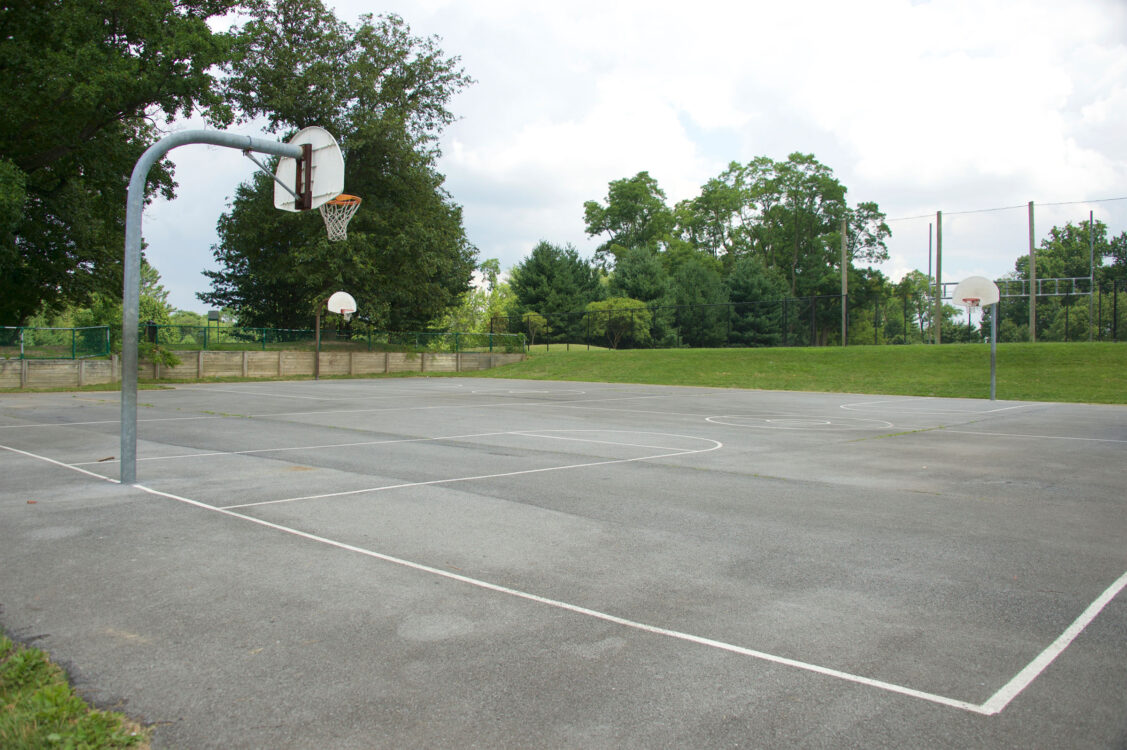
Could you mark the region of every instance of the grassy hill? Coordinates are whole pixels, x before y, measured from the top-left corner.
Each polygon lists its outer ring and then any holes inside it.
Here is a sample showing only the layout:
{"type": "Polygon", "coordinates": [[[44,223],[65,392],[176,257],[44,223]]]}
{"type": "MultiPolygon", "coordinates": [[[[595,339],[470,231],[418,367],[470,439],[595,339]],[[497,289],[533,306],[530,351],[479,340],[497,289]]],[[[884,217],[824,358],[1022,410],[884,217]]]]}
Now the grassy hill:
{"type": "MultiPolygon", "coordinates": [[[[526,361],[480,373],[484,377],[704,386],[761,389],[981,398],[989,398],[989,346],[982,344],[954,345],[875,346],[751,349],[710,349],[565,351],[562,347],[531,353],[526,361]]],[[[1127,343],[1082,343],[1000,344],[997,353],[997,399],[1025,400],[1127,404],[1127,343]]]]}

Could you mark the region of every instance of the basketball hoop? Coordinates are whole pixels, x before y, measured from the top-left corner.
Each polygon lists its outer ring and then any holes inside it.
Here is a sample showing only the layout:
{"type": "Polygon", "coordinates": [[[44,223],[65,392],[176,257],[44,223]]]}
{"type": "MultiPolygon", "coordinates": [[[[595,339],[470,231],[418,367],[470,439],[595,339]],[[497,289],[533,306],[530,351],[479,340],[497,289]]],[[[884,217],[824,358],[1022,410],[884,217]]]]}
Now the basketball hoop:
{"type": "Polygon", "coordinates": [[[981,298],[977,297],[963,297],[962,300],[963,306],[970,308],[976,308],[980,306],[981,298]]]}
{"type": "Polygon", "coordinates": [[[347,237],[347,225],[358,209],[361,203],[361,198],[343,193],[323,204],[318,208],[324,220],[330,241],[344,241],[347,237]]]}

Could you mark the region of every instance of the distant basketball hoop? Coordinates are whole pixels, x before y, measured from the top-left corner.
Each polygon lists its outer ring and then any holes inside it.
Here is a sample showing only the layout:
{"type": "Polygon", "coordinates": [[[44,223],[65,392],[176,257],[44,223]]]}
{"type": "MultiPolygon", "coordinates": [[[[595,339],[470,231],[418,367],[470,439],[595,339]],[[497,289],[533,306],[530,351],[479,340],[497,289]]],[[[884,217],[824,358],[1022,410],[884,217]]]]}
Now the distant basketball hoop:
{"type": "Polygon", "coordinates": [[[970,325],[970,311],[975,308],[992,308],[990,314],[991,327],[990,342],[990,400],[996,400],[996,361],[998,304],[1000,300],[1000,291],[996,283],[986,278],[978,276],[973,276],[965,279],[956,286],[952,296],[952,301],[968,309],[968,329],[970,325]]]}
{"type": "Polygon", "coordinates": [[[324,220],[330,241],[342,241],[347,239],[347,225],[358,209],[361,203],[361,198],[353,195],[342,194],[320,205],[319,210],[324,220]]]}

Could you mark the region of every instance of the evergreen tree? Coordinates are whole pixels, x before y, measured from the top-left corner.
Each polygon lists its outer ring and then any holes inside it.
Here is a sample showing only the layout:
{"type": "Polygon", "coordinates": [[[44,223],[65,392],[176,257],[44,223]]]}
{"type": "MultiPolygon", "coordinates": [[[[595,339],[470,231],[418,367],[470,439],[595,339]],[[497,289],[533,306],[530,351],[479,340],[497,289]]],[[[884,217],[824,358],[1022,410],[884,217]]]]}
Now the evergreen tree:
{"type": "Polygon", "coordinates": [[[516,300],[514,312],[519,316],[527,312],[536,312],[546,317],[553,338],[559,340],[567,339],[582,340],[586,333],[583,324],[583,311],[588,303],[603,298],[602,290],[597,272],[579,257],[578,253],[572,246],[560,247],[542,240],[524,260],[512,269],[510,285],[516,300]]]}
{"type": "Polygon", "coordinates": [[[760,259],[746,254],[737,260],[726,282],[731,306],[729,343],[742,346],[772,346],[780,344],[783,339],[783,301],[787,294],[785,281],[776,274],[769,271],[760,259]]]}

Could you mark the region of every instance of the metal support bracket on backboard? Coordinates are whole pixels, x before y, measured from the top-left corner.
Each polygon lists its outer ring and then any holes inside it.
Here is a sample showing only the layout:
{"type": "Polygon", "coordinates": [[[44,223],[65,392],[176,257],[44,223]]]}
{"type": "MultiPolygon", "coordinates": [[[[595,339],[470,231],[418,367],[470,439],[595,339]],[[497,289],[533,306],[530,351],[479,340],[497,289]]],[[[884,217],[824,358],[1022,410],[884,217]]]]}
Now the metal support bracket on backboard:
{"type": "Polygon", "coordinates": [[[300,200],[299,195],[290,188],[285,182],[281,180],[266,167],[263,163],[253,156],[250,149],[243,150],[243,155],[255,164],[258,169],[269,177],[297,200],[300,200]]]}
{"type": "Polygon", "coordinates": [[[250,149],[243,150],[243,154],[255,164],[259,170],[271,177],[272,180],[295,199],[296,205],[299,210],[310,210],[312,206],[312,170],[309,166],[312,162],[312,144],[306,143],[298,145],[302,150],[302,157],[295,161],[296,174],[294,184],[301,187],[301,194],[296,192],[275,174],[270,172],[263,164],[252,155],[250,149]]]}

